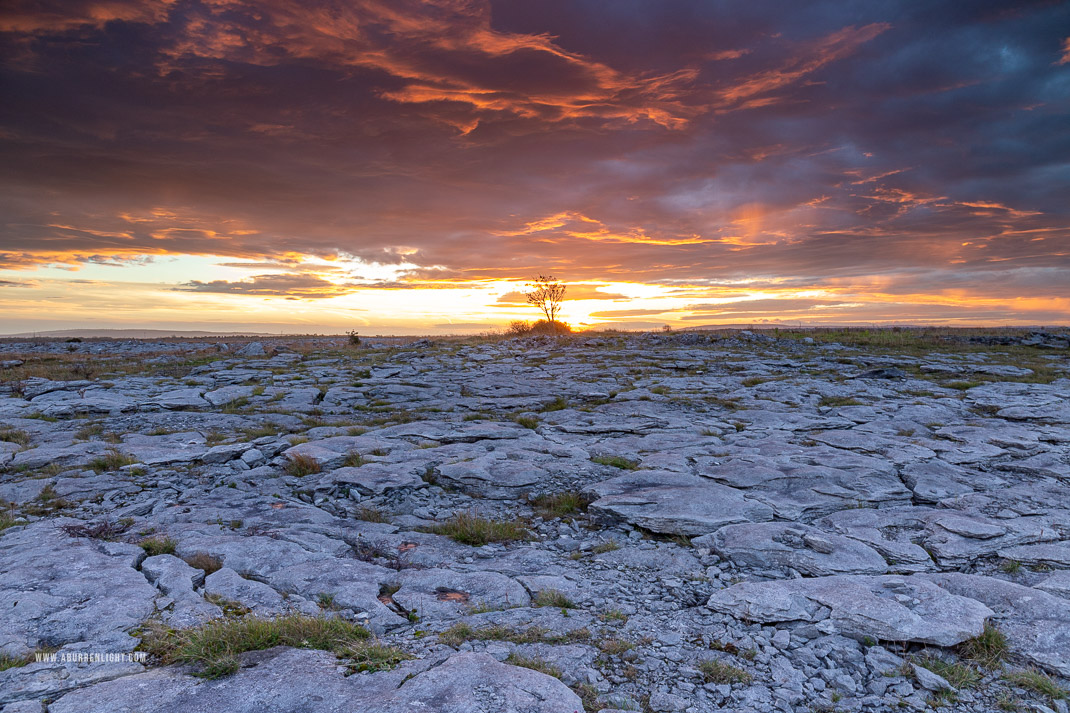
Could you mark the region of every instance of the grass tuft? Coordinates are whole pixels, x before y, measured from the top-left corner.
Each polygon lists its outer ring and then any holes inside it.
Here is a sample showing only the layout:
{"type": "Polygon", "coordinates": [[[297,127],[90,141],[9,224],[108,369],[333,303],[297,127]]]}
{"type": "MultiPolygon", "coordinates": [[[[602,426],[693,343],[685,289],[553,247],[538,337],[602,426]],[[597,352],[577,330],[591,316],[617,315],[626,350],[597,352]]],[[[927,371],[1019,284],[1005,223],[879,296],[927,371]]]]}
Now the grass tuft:
{"type": "Polygon", "coordinates": [[[173,538],[167,537],[150,537],[138,542],[139,546],[145,551],[149,557],[164,554],[174,554],[177,543],[173,538]]]}
{"type": "Polygon", "coordinates": [[[579,491],[566,491],[560,493],[540,495],[530,500],[530,504],[535,508],[539,515],[545,518],[565,518],[586,512],[591,499],[579,491]]]}
{"type": "Polygon", "coordinates": [[[947,680],[955,689],[974,686],[981,680],[981,674],[974,668],[964,663],[948,662],[930,653],[912,658],[913,663],[929,670],[947,680]]]}
{"type": "Polygon", "coordinates": [[[839,407],[864,405],[864,403],[851,397],[844,397],[826,396],[821,398],[818,404],[819,407],[839,407]]]}
{"type": "Polygon", "coordinates": [[[8,428],[0,429],[0,441],[13,443],[22,446],[28,445],[31,441],[31,437],[29,433],[23,430],[8,428]]]}
{"type": "Polygon", "coordinates": [[[148,652],[163,664],[182,663],[194,665],[198,677],[213,679],[232,674],[239,668],[239,657],[242,653],[282,646],[330,651],[341,657],[350,659],[353,670],[381,670],[392,667],[408,656],[399,650],[370,642],[371,634],[363,627],[340,618],[327,618],[293,614],[272,619],[251,617],[219,619],[194,628],[182,630],[151,629],[139,648],[148,652]]]}
{"type": "Polygon", "coordinates": [[[1036,669],[1031,668],[1006,673],[1004,679],[1020,687],[1045,696],[1053,701],[1067,699],[1070,694],[1048,675],[1036,669]]]}
{"type": "Polygon", "coordinates": [[[558,590],[553,589],[539,590],[535,596],[533,602],[533,606],[538,607],[551,607],[565,609],[576,608],[575,603],[566,595],[558,590]]]}
{"type": "Polygon", "coordinates": [[[1007,657],[1009,650],[1005,635],[993,625],[986,622],[982,634],[966,641],[959,645],[958,649],[961,656],[965,658],[976,662],[980,665],[990,669],[998,667],[1003,660],[1007,657]]]}
{"type": "Polygon", "coordinates": [[[559,679],[563,676],[560,669],[542,659],[536,658],[526,657],[515,652],[511,652],[505,660],[505,663],[516,666],[530,669],[559,679]]]}
{"type": "Polygon", "coordinates": [[[474,546],[481,546],[493,542],[505,542],[527,540],[531,537],[523,523],[515,520],[503,521],[496,521],[483,518],[471,512],[461,512],[445,521],[436,524],[427,529],[432,533],[446,536],[458,542],[474,546]]]}
{"type": "Polygon", "coordinates": [[[698,667],[706,683],[727,684],[739,683],[748,685],[753,679],[752,675],[742,669],[720,661],[711,659],[699,662],[698,667]]]}
{"type": "Polygon", "coordinates": [[[321,465],[314,457],[304,454],[298,453],[288,456],[288,461],[285,466],[285,471],[290,475],[296,477],[303,477],[321,472],[321,465]]]}
{"type": "Polygon", "coordinates": [[[205,552],[197,552],[182,559],[189,565],[194,568],[203,570],[207,576],[219,570],[223,564],[221,559],[205,552]]]}
{"type": "Polygon", "coordinates": [[[100,456],[90,461],[88,465],[95,472],[99,474],[107,471],[115,471],[124,466],[136,463],[135,459],[115,449],[108,449],[103,456],[100,456]]]}
{"type": "Polygon", "coordinates": [[[610,466],[626,470],[637,470],[639,463],[621,456],[597,455],[591,458],[592,462],[603,465],[610,466]]]}

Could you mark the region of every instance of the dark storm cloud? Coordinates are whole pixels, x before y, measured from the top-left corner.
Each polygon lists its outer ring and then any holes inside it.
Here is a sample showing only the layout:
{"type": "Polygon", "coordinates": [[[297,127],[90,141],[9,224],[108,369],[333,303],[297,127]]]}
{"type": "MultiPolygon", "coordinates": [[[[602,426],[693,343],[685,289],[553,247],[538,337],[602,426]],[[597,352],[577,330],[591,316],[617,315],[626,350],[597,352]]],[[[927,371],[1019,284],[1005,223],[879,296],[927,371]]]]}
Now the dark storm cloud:
{"type": "MultiPolygon", "coordinates": [[[[568,279],[616,279],[715,284],[742,278],[792,279],[801,286],[840,281],[896,290],[998,292],[1064,297],[1070,250],[1070,132],[1066,131],[1070,85],[1070,7],[1063,3],[753,3],[560,0],[532,3],[461,0],[336,3],[222,0],[15,2],[0,9],[3,103],[0,107],[0,269],[138,259],[147,255],[198,253],[293,267],[299,255],[350,257],[385,265],[413,265],[412,280],[522,279],[547,270],[568,279]]],[[[189,289],[321,297],[332,288],[258,278],[245,283],[189,283],[189,289]]]]}

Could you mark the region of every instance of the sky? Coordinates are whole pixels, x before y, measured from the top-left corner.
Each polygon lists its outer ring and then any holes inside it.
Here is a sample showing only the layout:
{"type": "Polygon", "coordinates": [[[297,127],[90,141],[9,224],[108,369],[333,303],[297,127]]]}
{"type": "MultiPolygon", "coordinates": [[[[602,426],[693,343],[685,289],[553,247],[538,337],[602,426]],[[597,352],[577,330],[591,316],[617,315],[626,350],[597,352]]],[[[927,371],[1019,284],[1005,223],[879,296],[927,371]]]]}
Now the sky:
{"type": "Polygon", "coordinates": [[[1049,325],[1070,323],[1070,2],[911,0],[796,2],[693,0],[259,0],[5,0],[0,9],[0,333],[90,327],[401,334],[486,332],[539,314],[524,302],[525,283],[540,273],[568,284],[562,318],[576,327],[683,328],[705,325],[1049,325]]]}

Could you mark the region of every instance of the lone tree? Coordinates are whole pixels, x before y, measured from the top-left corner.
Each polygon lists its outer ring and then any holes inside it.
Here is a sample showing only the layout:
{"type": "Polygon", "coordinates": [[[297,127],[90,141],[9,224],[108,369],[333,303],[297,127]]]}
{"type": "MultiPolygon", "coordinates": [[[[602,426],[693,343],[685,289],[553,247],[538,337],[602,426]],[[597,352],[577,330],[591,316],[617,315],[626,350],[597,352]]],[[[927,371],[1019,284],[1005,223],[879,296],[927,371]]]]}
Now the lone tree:
{"type": "Polygon", "coordinates": [[[533,289],[525,295],[528,303],[542,310],[547,320],[552,326],[555,322],[567,287],[552,276],[539,275],[533,279],[527,286],[533,289]]]}

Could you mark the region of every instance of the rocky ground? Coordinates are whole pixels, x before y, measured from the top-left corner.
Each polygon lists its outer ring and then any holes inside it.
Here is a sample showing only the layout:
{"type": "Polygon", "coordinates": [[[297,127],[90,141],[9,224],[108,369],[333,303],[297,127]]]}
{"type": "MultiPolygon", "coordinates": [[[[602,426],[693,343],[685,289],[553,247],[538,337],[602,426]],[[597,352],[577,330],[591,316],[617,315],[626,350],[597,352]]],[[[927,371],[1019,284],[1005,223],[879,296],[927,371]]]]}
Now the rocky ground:
{"type": "Polygon", "coordinates": [[[1070,365],[1065,334],[889,346],[743,333],[732,337],[686,334],[349,344],[329,338],[253,342],[164,341],[2,342],[0,350],[0,691],[2,712],[183,711],[747,711],[1065,711],[1070,669],[1070,365]],[[340,618],[374,634],[379,649],[329,650],[307,638],[253,641],[240,622],[340,618]],[[176,658],[158,643],[187,632],[240,632],[234,667],[213,678],[203,661],[176,658]],[[144,653],[145,661],[69,661],[97,653],[144,653]]]}

